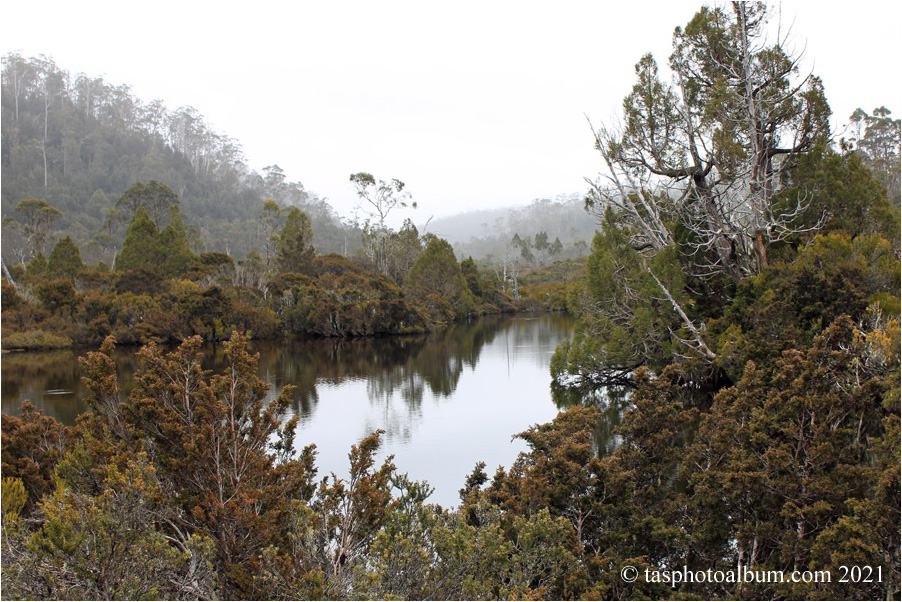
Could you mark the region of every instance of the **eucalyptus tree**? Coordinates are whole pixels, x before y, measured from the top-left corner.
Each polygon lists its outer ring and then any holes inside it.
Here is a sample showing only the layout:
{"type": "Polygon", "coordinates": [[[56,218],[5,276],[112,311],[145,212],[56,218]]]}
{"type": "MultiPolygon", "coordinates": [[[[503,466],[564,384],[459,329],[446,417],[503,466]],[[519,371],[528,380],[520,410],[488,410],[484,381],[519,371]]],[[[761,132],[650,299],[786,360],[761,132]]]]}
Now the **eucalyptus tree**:
{"type": "Polygon", "coordinates": [[[42,252],[53,225],[62,215],[61,211],[42,199],[24,199],[16,205],[15,212],[23,218],[21,229],[27,241],[30,257],[42,252]]]}
{"type": "Polygon", "coordinates": [[[53,60],[42,55],[34,63],[38,72],[39,90],[42,102],[43,116],[42,134],[40,144],[43,166],[43,187],[45,191],[50,183],[49,176],[48,143],[50,139],[50,111],[59,98],[64,96],[69,87],[69,77],[68,73],[57,68],[53,60]]]}
{"type": "Polygon", "coordinates": [[[143,207],[158,228],[162,226],[160,222],[163,216],[168,214],[172,207],[178,207],[179,203],[178,195],[168,186],[155,180],[151,180],[146,184],[137,181],[123,193],[115,205],[120,211],[125,210],[125,215],[130,219],[134,216],[139,208],[143,207]]]}
{"type": "Polygon", "coordinates": [[[20,112],[20,101],[24,100],[26,92],[35,77],[35,72],[33,67],[28,60],[16,53],[9,53],[3,57],[4,68],[2,72],[4,86],[11,90],[11,94],[14,100],[14,121],[18,123],[20,112]]]}
{"type": "Polygon", "coordinates": [[[262,232],[264,241],[265,261],[268,267],[271,258],[275,252],[275,248],[279,239],[278,231],[283,226],[285,217],[287,212],[278,202],[271,198],[265,200],[261,210],[258,214],[258,224],[262,232]]]}
{"type": "Polygon", "coordinates": [[[350,180],[356,188],[360,200],[359,208],[365,215],[363,230],[363,241],[364,251],[370,259],[376,263],[379,270],[385,274],[392,274],[391,244],[393,232],[385,221],[396,208],[417,208],[416,202],[410,201],[411,195],[406,191],[404,182],[394,178],[389,182],[378,180],[369,173],[361,172],[350,175],[350,180]]]}
{"type": "Polygon", "coordinates": [[[854,128],[854,136],[852,141],[856,144],[858,152],[886,188],[888,199],[898,206],[900,202],[900,170],[902,151],[902,121],[891,117],[891,111],[882,105],[869,114],[858,108],[850,117],[851,124],[854,128]]]}
{"type": "MultiPolygon", "coordinates": [[[[367,223],[375,219],[380,230],[386,228],[386,219],[393,210],[398,207],[406,208],[411,195],[404,190],[405,183],[397,179],[392,179],[389,183],[382,180],[376,180],[371,174],[362,172],[350,175],[350,180],[357,189],[357,194],[362,201],[361,206],[367,217],[367,223]]],[[[409,207],[416,208],[416,202],[410,202],[409,207]]]]}
{"type": "Polygon", "coordinates": [[[390,232],[386,241],[386,266],[389,274],[398,284],[402,284],[415,263],[423,252],[425,236],[422,240],[418,230],[410,219],[405,219],[404,224],[397,232],[390,232]]]}

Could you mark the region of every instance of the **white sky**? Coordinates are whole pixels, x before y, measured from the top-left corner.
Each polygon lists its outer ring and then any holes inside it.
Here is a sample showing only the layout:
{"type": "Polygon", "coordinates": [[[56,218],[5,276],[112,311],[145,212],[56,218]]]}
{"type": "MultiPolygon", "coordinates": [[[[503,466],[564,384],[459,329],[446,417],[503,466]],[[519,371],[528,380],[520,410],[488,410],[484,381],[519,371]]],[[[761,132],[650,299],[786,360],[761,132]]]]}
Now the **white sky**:
{"type": "MultiPolygon", "coordinates": [[[[634,80],[633,66],[644,52],[652,51],[661,66],[667,62],[673,28],[687,23],[701,4],[681,1],[648,3],[566,2],[422,2],[257,1],[237,3],[164,0],[148,3],[50,1],[6,3],[0,28],[0,52],[51,56],[60,67],[132,86],[133,93],[145,102],[160,97],[170,110],[186,104],[198,108],[215,130],[239,140],[253,169],[276,163],[310,191],[327,198],[340,213],[348,216],[356,201],[348,174],[365,170],[382,179],[401,178],[421,208],[413,215],[415,222],[472,209],[507,206],[584,190],[584,176],[593,176],[599,169],[585,115],[597,124],[615,117],[634,80]]],[[[901,4],[863,2],[847,3],[784,2],[783,23],[792,26],[799,49],[805,48],[806,67],[822,77],[837,127],[859,106],[869,111],[882,104],[901,114],[898,41],[901,4]]]]}

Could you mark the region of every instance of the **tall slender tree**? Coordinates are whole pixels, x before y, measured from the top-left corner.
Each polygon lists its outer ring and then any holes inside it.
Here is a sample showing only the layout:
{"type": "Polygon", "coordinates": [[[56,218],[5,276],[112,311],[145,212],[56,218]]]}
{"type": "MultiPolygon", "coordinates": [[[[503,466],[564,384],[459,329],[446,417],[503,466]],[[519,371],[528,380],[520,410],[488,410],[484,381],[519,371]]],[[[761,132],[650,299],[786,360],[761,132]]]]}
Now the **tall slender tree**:
{"type": "Polygon", "coordinates": [[[24,199],[16,205],[15,212],[24,218],[22,229],[30,248],[30,257],[42,252],[53,225],[62,216],[62,212],[49,204],[45,199],[24,199]]]}

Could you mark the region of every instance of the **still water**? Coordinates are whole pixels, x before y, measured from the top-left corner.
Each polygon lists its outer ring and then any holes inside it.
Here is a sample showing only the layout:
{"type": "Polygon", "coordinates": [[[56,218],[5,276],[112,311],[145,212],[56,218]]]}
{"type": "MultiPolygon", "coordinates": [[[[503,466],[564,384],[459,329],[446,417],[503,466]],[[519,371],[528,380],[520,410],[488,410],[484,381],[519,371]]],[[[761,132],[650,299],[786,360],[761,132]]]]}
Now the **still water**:
{"type": "MultiPolygon", "coordinates": [[[[532,425],[549,421],[559,412],[550,388],[549,361],[555,347],[572,333],[573,319],[560,313],[485,318],[424,336],[345,340],[313,340],[285,342],[255,342],[253,350],[260,353],[259,376],[272,385],[271,396],[287,383],[296,386],[292,411],[300,417],[296,443],[298,450],[313,442],[317,446],[319,475],[347,476],[349,447],[377,429],[385,430],[381,459],[392,453],[397,468],[416,480],[426,480],[436,489],[430,501],[447,506],[458,504],[458,490],[477,462],[484,461],[490,476],[500,464],[508,468],[526,444],[512,437],[532,425]]],[[[76,351],[60,351],[45,353],[6,353],[2,360],[2,411],[15,414],[22,399],[29,399],[47,413],[70,425],[84,408],[76,351]]],[[[128,394],[136,364],[131,348],[116,350],[121,389],[128,394]]],[[[215,370],[224,363],[221,347],[208,347],[205,367],[215,370]]],[[[599,427],[608,430],[620,421],[616,410],[608,424],[599,427]]]]}

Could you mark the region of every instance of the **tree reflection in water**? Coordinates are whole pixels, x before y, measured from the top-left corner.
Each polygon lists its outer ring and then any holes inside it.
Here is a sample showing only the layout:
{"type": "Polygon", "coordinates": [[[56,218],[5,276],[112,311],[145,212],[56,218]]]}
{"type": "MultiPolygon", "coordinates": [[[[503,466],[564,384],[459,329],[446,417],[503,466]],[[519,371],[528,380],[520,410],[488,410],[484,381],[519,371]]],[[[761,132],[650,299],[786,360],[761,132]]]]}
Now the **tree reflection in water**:
{"type": "MultiPolygon", "coordinates": [[[[577,398],[552,392],[549,362],[555,347],[572,333],[573,319],[561,314],[487,317],[426,335],[360,339],[316,339],[254,342],[252,351],[260,353],[259,374],[272,388],[269,395],[275,396],[286,385],[294,386],[292,412],[300,416],[297,447],[316,443],[321,474],[345,469],[349,447],[378,428],[384,430],[384,454],[395,454],[398,467],[416,480],[426,479],[437,489],[433,500],[446,505],[455,504],[459,487],[477,461],[485,461],[491,470],[501,464],[510,465],[526,444],[511,437],[535,424],[551,420],[559,409],[577,403],[597,404],[605,416],[595,436],[599,454],[611,453],[619,443],[614,433],[628,404],[624,396],[612,391],[577,398]]],[[[69,425],[82,408],[77,356],[85,352],[64,351],[45,354],[6,354],[3,361],[3,412],[15,413],[24,397],[69,425]],[[68,397],[48,395],[47,390],[72,390],[68,397]]],[[[123,396],[131,390],[136,348],[118,348],[115,353],[123,396]]],[[[225,360],[221,347],[210,345],[205,350],[205,369],[222,369],[225,360]]]]}
{"type": "Polygon", "coordinates": [[[558,387],[553,383],[551,387],[553,399],[558,408],[562,410],[575,406],[595,406],[601,413],[601,419],[594,433],[594,441],[595,451],[598,456],[604,456],[612,454],[620,447],[622,439],[616,431],[621,425],[624,415],[631,406],[629,398],[631,389],[624,387],[610,387],[593,390],[581,390],[558,387]]]}

